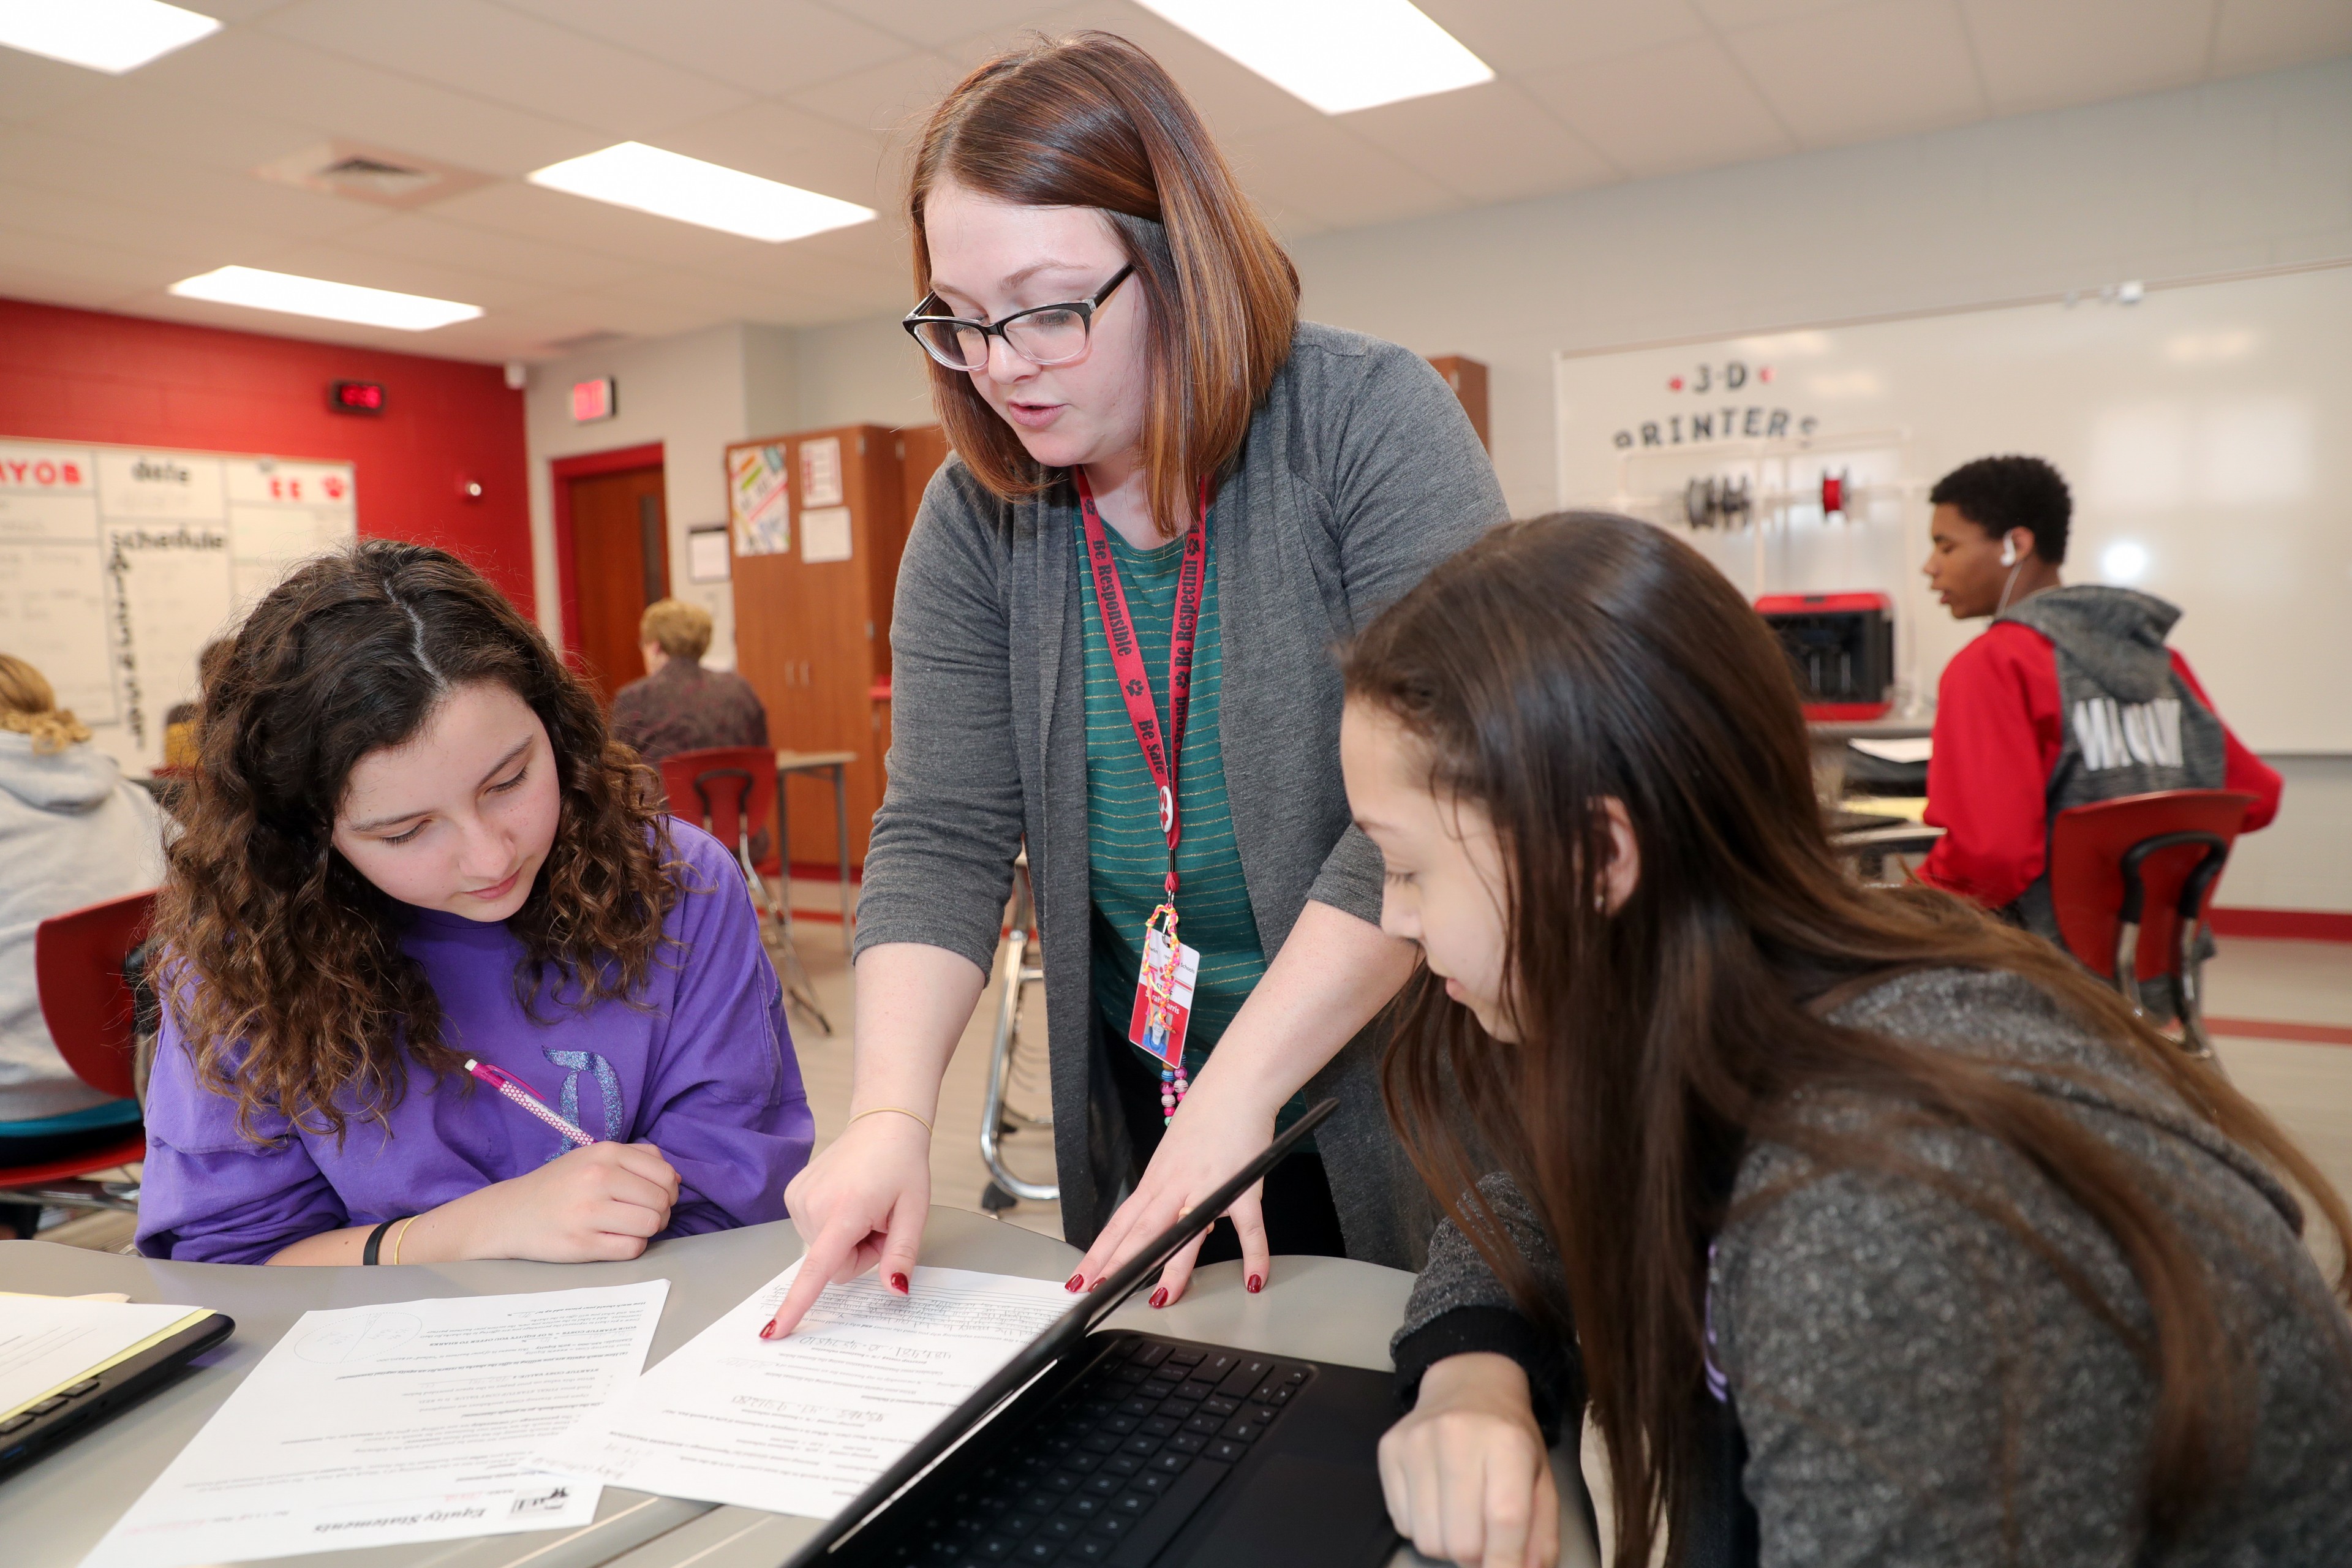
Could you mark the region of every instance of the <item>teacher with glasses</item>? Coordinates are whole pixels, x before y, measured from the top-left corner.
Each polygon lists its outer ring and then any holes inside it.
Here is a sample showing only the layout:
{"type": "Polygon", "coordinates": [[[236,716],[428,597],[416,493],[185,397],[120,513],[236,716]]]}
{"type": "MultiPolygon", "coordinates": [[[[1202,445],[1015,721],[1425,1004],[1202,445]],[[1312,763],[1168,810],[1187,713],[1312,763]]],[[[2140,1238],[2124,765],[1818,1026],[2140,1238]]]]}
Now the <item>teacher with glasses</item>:
{"type": "MultiPolygon", "coordinates": [[[[907,1290],[929,1204],[929,1148],[943,1072],[990,975],[1017,855],[1026,842],[1043,950],[1056,1163],[1066,1238],[1090,1249],[1070,1289],[1084,1290],[1244,1164],[1310,1100],[1337,1098],[1340,1110],[1198,1244],[1199,1260],[1240,1258],[1246,1289],[1264,1286],[1272,1253],[1345,1255],[1404,1268],[1419,1263],[1435,1213],[1384,1116],[1374,1019],[1412,973],[1414,950],[1381,933],[1381,858],[1350,821],[1337,752],[1342,693],[1332,648],[1507,511],[1494,472],[1456,399],[1430,365],[1400,346],[1297,320],[1298,276],[1175,83],[1150,56],[1118,37],[1086,32],[1005,55],[974,70],[931,113],[909,184],[917,308],[908,317],[954,456],[929,482],[903,556],[891,628],[895,719],[887,796],[874,822],[857,925],[856,1063],[849,1124],[786,1189],[809,1258],[768,1331],[789,1332],[826,1284],[877,1267],[887,1288],[907,1290]]],[[[1196,1258],[1181,1254],[1165,1268],[1154,1305],[1181,1297],[1196,1258]]]]}

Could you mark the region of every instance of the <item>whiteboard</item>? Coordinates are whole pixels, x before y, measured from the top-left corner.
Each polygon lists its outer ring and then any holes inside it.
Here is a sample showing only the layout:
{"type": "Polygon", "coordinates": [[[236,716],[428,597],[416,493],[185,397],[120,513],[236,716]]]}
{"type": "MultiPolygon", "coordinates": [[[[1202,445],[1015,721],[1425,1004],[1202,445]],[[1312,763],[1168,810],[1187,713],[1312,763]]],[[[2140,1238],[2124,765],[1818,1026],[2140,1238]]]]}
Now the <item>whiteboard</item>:
{"type": "Polygon", "coordinates": [[[2352,640],[2352,267],[2148,289],[2136,303],[2107,296],[1619,352],[1560,354],[1555,363],[1561,505],[1614,507],[1669,526],[1699,546],[1747,593],[1883,590],[1896,601],[1900,697],[1910,714],[1924,715],[1945,662],[1987,623],[1956,623],[1924,588],[1929,488],[1941,474],[1977,456],[2021,452],[2047,458],[2066,476],[2076,501],[2064,578],[2141,587],[2184,608],[2173,638],[2236,731],[2257,751],[2352,752],[2352,702],[2342,695],[2352,640]],[[1685,484],[1709,477],[1749,486],[1753,515],[1734,526],[1693,530],[1685,520],[1685,484]],[[1845,474],[1860,495],[1846,519],[1824,519],[1817,498],[1823,471],[1845,474]]]}
{"type": "Polygon", "coordinates": [[[56,689],[58,700],[91,728],[94,741],[131,773],[145,773],[161,761],[164,713],[195,695],[197,655],[300,559],[355,538],[355,478],[352,464],[153,448],[0,440],[0,648],[38,667],[56,689]]]}

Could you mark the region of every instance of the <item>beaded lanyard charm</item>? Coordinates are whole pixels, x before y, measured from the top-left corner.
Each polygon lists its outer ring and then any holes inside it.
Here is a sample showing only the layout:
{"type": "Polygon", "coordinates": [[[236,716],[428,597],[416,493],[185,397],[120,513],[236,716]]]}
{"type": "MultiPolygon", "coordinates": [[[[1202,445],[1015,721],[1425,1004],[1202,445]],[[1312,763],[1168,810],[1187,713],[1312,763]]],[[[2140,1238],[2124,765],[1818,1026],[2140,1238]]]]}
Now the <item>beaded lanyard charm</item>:
{"type": "Polygon", "coordinates": [[[1150,939],[1155,931],[1163,939],[1163,958],[1156,963],[1146,956],[1143,977],[1148,997],[1145,1048],[1160,1060],[1162,1124],[1171,1121],[1190,1088],[1180,1053],[1171,1061],[1166,1048],[1172,1025],[1171,1009],[1181,950],[1177,937],[1178,917],[1171,895],[1155,908],[1146,925],[1146,953],[1150,952],[1150,939]]]}

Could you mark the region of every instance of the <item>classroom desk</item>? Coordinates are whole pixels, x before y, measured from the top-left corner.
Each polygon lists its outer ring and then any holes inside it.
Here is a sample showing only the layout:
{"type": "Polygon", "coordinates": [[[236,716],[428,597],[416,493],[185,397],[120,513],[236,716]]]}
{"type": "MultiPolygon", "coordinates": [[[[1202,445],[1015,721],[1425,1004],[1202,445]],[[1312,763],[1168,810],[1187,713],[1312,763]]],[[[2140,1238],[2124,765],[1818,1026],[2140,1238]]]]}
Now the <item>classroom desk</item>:
{"type": "MultiPolygon", "coordinates": [[[[798,1257],[803,1244],[789,1222],[656,1243],[633,1262],[587,1265],[489,1262],[337,1268],[278,1268],[165,1263],[35,1242],[0,1242],[0,1289],[47,1294],[125,1291],[135,1300],[211,1306],[236,1319],[236,1333],[176,1384],[0,1484],[8,1568],[72,1568],[223,1403],[232,1387],[306,1310],[444,1297],[559,1289],[667,1278],[673,1284],[647,1362],[657,1363],[798,1257]]],[[[291,1568],[773,1568],[815,1528],[810,1520],[638,1493],[606,1486],[595,1522],[572,1533],[540,1532],[270,1560],[291,1568]]],[[[1412,1277],[1349,1259],[1284,1258],[1262,1294],[1243,1291],[1236,1263],[1203,1268],[1183,1302],[1157,1312],[1135,1300],[1112,1322],[1274,1353],[1383,1369],[1412,1277]]],[[[970,1211],[934,1206],[925,1237],[923,1263],[1058,1279],[1067,1278],[1079,1254],[1066,1244],[970,1211]]],[[[1579,1521],[1570,1516],[1568,1564],[1598,1563],[1579,1521]]],[[[1423,1562],[1407,1549],[1394,1564],[1423,1562]]]]}

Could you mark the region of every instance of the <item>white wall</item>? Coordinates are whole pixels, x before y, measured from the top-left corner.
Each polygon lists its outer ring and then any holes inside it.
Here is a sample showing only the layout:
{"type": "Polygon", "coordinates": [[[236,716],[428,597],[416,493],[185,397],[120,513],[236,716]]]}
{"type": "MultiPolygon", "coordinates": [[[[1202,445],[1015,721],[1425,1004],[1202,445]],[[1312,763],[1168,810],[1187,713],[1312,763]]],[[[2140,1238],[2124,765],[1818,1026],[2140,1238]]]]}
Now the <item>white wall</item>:
{"type": "Polygon", "coordinates": [[[893,315],[798,331],[794,335],[799,385],[797,429],[817,429],[862,422],[898,428],[936,422],[921,353],[893,315]]]}
{"type": "Polygon", "coordinates": [[[1306,238],[1294,244],[1312,318],[1393,339],[1426,354],[1463,353],[1489,364],[1495,458],[1514,512],[1528,515],[1555,506],[1551,358],[1557,351],[1691,338],[1981,303],[2123,280],[2182,277],[2352,253],[2352,58],[1919,136],[1306,238]]]}
{"type": "MultiPolygon", "coordinates": [[[[1488,363],[1495,458],[1514,512],[1527,516],[1556,506],[1552,363],[1555,353],[1979,304],[2137,279],[2169,279],[2352,255],[2352,58],[1916,137],[1303,239],[1294,245],[1313,318],[1396,340],[1423,353],[1462,353],[1488,363]]],[[[2271,756],[2287,782],[2278,823],[2240,844],[2222,896],[2233,907],[2352,910],[2352,756],[2271,756]]]]}
{"type": "Polygon", "coordinates": [[[727,521],[723,454],[724,445],[776,427],[770,422],[796,405],[791,333],[776,328],[730,325],[668,339],[625,342],[532,367],[526,400],[535,581],[541,626],[560,641],[562,607],[554,546],[551,465],[554,458],[656,442],[663,444],[672,593],[710,609],[716,626],[707,663],[721,669],[734,665],[733,607],[730,584],[695,584],[688,580],[685,541],[688,528],[727,521]],[[576,426],[570,417],[569,390],[573,382],[608,374],[615,378],[617,416],[607,421],[576,426]]]}

